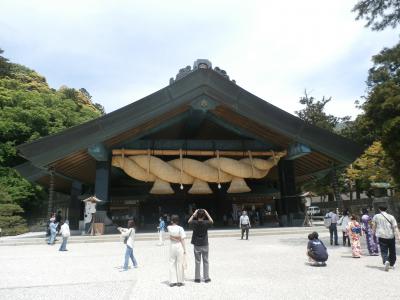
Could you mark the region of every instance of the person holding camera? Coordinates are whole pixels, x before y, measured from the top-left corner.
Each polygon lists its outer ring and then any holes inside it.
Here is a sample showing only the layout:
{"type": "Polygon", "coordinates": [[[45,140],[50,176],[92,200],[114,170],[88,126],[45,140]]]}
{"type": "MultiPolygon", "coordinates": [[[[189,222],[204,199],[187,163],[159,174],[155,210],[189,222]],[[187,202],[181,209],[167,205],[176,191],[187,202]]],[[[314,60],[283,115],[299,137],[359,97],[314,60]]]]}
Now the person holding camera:
{"type": "Polygon", "coordinates": [[[134,240],[135,236],[135,225],[134,220],[129,220],[127,226],[129,228],[124,228],[120,227],[116,228],[120,231],[124,244],[126,244],[125,258],[124,263],[123,270],[126,271],[128,270],[129,260],[130,258],[131,260],[134,268],[137,268],[138,266],[137,262],[134,256],[133,249],[134,240]]]}
{"type": "Polygon", "coordinates": [[[207,283],[211,281],[209,277],[209,265],[208,256],[209,252],[208,239],[208,228],[213,224],[213,220],[209,214],[206,209],[197,209],[189,219],[188,222],[193,228],[193,230],[191,242],[194,246],[195,266],[195,282],[200,284],[200,268],[201,258],[203,261],[203,273],[204,281],[207,283]]]}

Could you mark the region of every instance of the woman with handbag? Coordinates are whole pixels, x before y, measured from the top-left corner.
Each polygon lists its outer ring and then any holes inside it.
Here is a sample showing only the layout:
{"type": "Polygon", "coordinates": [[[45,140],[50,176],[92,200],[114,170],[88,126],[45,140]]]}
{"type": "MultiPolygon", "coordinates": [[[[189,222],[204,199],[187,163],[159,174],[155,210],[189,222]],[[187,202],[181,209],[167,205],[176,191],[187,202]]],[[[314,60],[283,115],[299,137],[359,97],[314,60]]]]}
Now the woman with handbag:
{"type": "Polygon", "coordinates": [[[349,210],[347,209],[346,208],[343,212],[343,216],[339,219],[338,224],[342,228],[343,246],[346,246],[346,241],[348,246],[350,247],[350,241],[347,228],[350,221],[349,214],[349,210]]]}
{"type": "Polygon", "coordinates": [[[347,227],[348,232],[348,236],[349,236],[351,241],[352,257],[355,258],[360,258],[362,253],[361,252],[360,238],[361,234],[361,227],[357,220],[357,218],[355,215],[351,215],[350,220],[347,227]]]}
{"type": "Polygon", "coordinates": [[[365,207],[362,211],[363,214],[361,218],[362,228],[363,232],[365,233],[367,246],[369,253],[369,255],[374,256],[378,256],[379,254],[379,250],[377,238],[374,233],[373,231],[372,224],[372,218],[368,213],[368,211],[365,207]]]}
{"type": "Polygon", "coordinates": [[[185,257],[186,251],[184,239],[187,238],[183,228],[179,224],[179,217],[176,215],[171,215],[171,224],[167,228],[170,238],[170,247],[169,264],[170,262],[169,275],[170,287],[177,286],[179,287],[184,285],[184,269],[186,264],[185,257]]]}
{"type": "Polygon", "coordinates": [[[135,233],[135,225],[133,220],[129,220],[127,226],[129,228],[126,228],[118,227],[118,229],[121,233],[121,238],[123,238],[123,241],[125,245],[126,243],[125,259],[124,263],[123,270],[126,271],[128,270],[129,260],[130,258],[132,261],[134,269],[138,267],[138,265],[133,253],[133,248],[135,233]]]}

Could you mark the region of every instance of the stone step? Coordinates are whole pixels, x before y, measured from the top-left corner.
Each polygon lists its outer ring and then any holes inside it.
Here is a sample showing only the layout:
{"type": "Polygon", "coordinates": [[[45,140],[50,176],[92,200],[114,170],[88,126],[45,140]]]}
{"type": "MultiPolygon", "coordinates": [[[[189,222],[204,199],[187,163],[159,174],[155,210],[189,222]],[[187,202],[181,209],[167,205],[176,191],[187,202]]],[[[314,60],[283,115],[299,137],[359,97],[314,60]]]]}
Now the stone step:
{"type": "MultiPolygon", "coordinates": [[[[302,233],[307,234],[314,231],[327,230],[321,226],[315,226],[313,227],[290,227],[268,228],[255,228],[251,229],[250,234],[252,236],[277,235],[298,234],[302,233]]],[[[116,242],[121,242],[120,235],[118,234],[109,234],[107,235],[94,236],[84,235],[73,235],[69,238],[68,243],[93,243],[116,242]]],[[[46,244],[46,239],[44,235],[39,237],[6,237],[0,238],[0,246],[11,246],[34,245],[46,244]]],[[[224,237],[236,237],[240,236],[240,230],[238,229],[221,230],[213,229],[208,232],[209,238],[224,237]]],[[[152,233],[137,233],[135,236],[135,241],[147,241],[151,240],[158,241],[158,235],[157,231],[152,233]]],[[[190,239],[192,234],[191,230],[186,231],[188,240],[190,239]]],[[[62,239],[62,237],[58,236],[58,244],[62,239]]]]}

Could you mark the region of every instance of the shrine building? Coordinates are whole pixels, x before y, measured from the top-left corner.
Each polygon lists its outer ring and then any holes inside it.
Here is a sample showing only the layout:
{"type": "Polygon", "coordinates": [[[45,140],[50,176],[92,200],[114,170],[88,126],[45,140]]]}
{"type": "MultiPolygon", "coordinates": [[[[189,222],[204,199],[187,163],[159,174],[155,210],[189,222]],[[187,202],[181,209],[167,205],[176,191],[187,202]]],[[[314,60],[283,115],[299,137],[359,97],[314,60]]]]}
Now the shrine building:
{"type": "Polygon", "coordinates": [[[101,218],[106,225],[125,225],[128,219],[134,218],[141,228],[154,228],[160,215],[177,213],[183,220],[196,208],[206,208],[215,219],[217,225],[227,220],[231,223],[236,221],[237,213],[244,209],[255,212],[267,222],[269,216],[277,214],[283,226],[297,225],[303,218],[304,207],[299,196],[299,185],[304,182],[327,174],[336,168],[352,163],[362,152],[360,146],[352,141],[328,131],[309,124],[243,89],[220,68],[212,68],[211,61],[200,59],[195,61],[194,66],[181,69],[175,78],[171,78],[169,85],[154,93],[117,110],[85,123],[22,145],[18,146],[19,155],[26,159],[26,163],[16,167],[22,176],[47,188],[50,194],[49,211],[61,209],[69,220],[72,228],[77,228],[79,220],[83,219],[82,197],[93,194],[102,201],[97,208],[96,218],[101,218]],[[53,202],[54,194],[63,194],[67,200],[61,207],[53,202]]]}

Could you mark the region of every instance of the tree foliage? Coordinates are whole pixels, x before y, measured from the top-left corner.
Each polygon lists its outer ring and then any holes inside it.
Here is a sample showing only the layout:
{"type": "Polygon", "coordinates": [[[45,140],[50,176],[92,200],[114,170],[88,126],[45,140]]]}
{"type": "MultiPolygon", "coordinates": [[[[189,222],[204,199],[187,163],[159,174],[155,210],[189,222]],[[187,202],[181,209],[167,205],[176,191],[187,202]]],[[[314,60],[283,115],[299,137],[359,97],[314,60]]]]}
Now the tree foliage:
{"type": "MultiPolygon", "coordinates": [[[[335,133],[339,133],[346,128],[350,128],[351,121],[349,116],[339,117],[325,113],[325,106],[333,99],[330,97],[328,98],[324,97],[320,100],[317,100],[305,91],[305,95],[300,98],[299,102],[306,107],[294,113],[299,116],[298,117],[308,123],[335,133]]],[[[334,172],[337,178],[339,178],[339,189],[343,189],[343,183],[341,179],[342,169],[335,169],[322,175],[315,179],[305,182],[302,186],[303,190],[311,191],[319,195],[330,195],[330,198],[333,199],[334,190],[332,181],[334,172]]]]}
{"type": "Polygon", "coordinates": [[[352,11],[357,13],[356,20],[364,19],[367,21],[365,25],[366,27],[370,27],[371,29],[376,31],[380,31],[388,27],[395,28],[400,21],[400,0],[362,0],[357,2],[352,11]]]}
{"type": "Polygon", "coordinates": [[[387,156],[382,146],[381,142],[376,141],[367,149],[365,151],[350,167],[346,169],[346,177],[358,185],[361,190],[369,190],[371,187],[371,183],[378,182],[383,182],[393,184],[393,179],[389,171],[388,165],[391,165],[391,160],[387,156]]]}
{"type": "Polygon", "coordinates": [[[400,43],[392,48],[385,48],[377,55],[373,56],[373,66],[369,71],[367,82],[368,91],[365,97],[365,101],[361,106],[364,112],[363,118],[367,120],[363,125],[365,131],[369,131],[377,139],[381,140],[383,148],[392,162],[390,166],[391,172],[396,182],[400,183],[400,43]]]}
{"type": "Polygon", "coordinates": [[[17,204],[13,203],[12,196],[9,195],[3,185],[0,184],[0,227],[2,230],[2,235],[13,235],[22,233],[27,232],[27,226],[25,221],[20,214],[23,213],[23,209],[17,204]]]}
{"type": "Polygon", "coordinates": [[[338,117],[328,114],[324,111],[326,106],[332,99],[331,97],[327,98],[323,97],[321,100],[317,100],[313,97],[308,95],[307,91],[305,91],[305,95],[300,98],[299,102],[303,105],[305,105],[305,107],[299,111],[295,111],[295,114],[301,119],[311,124],[316,126],[333,132],[337,129],[338,125],[342,123],[350,120],[350,116],[342,117],[338,117]]]}
{"type": "MultiPolygon", "coordinates": [[[[9,62],[6,58],[0,55],[0,183],[6,194],[11,198],[12,204],[20,205],[25,211],[29,211],[35,206],[43,202],[44,194],[41,188],[28,182],[17,174],[12,168],[25,161],[17,155],[16,145],[35,140],[41,137],[57,133],[69,127],[77,125],[95,118],[104,113],[104,108],[99,104],[94,104],[90,95],[86,89],[76,89],[63,86],[56,90],[49,87],[45,78],[34,71],[24,66],[9,62]]],[[[11,206],[6,206],[9,211],[11,206]]]]}

